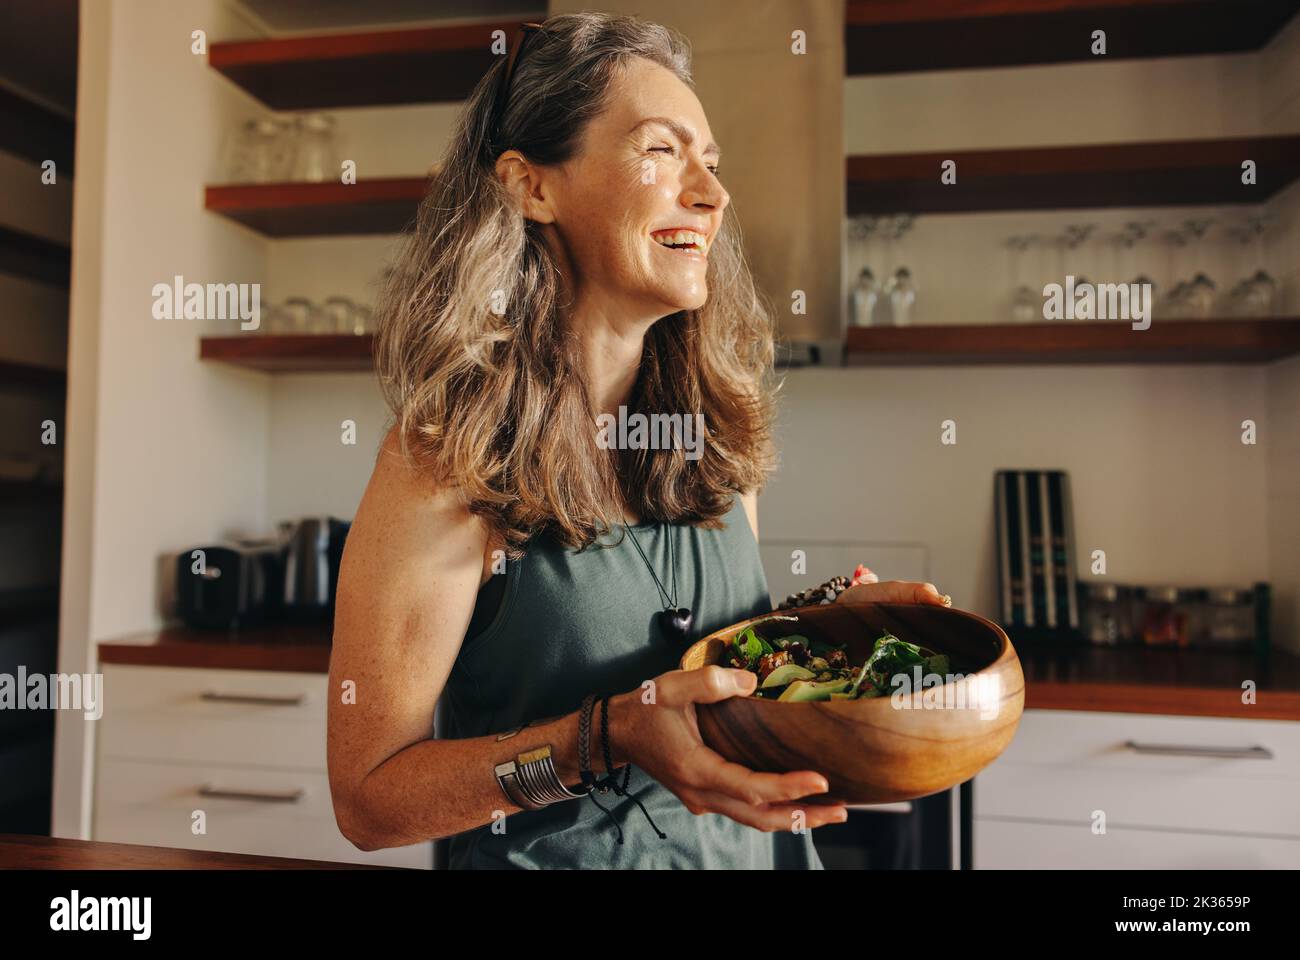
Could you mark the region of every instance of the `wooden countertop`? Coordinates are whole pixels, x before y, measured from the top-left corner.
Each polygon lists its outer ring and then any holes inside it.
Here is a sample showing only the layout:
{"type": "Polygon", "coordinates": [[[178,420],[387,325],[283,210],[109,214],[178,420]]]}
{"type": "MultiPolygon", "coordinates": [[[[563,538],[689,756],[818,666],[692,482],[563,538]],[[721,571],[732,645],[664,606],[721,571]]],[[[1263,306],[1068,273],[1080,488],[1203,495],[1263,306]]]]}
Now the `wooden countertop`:
{"type": "Polygon", "coordinates": [[[1105,647],[1088,646],[1052,652],[1036,649],[1018,649],[1026,682],[1026,709],[1079,710],[1300,721],[1300,657],[1283,650],[1274,650],[1265,661],[1247,653],[1127,646],[1105,647]],[[1255,704],[1242,703],[1244,681],[1255,683],[1255,704]]]}
{"type": "Polygon", "coordinates": [[[100,663],[154,666],[328,673],[332,631],[331,624],[322,624],[266,626],[235,631],[203,631],[182,627],[171,627],[102,642],[98,646],[100,663]]]}
{"type": "Polygon", "coordinates": [[[320,870],[381,869],[402,869],[348,863],[249,855],[26,835],[0,834],[0,870],[27,869],[71,869],[80,870],[143,869],[262,870],[271,869],[320,870]]]}
{"type": "MultiPolygon", "coordinates": [[[[1250,655],[1214,651],[1149,648],[1140,646],[1105,647],[1083,646],[1058,650],[1018,647],[1026,682],[1026,708],[1265,719],[1300,720],[1300,657],[1283,650],[1275,650],[1265,662],[1250,655]],[[1242,683],[1248,679],[1256,683],[1256,703],[1242,704],[1242,683]]],[[[99,662],[133,665],[328,673],[332,629],[330,624],[269,626],[229,633],[174,627],[99,643],[99,662]]]]}

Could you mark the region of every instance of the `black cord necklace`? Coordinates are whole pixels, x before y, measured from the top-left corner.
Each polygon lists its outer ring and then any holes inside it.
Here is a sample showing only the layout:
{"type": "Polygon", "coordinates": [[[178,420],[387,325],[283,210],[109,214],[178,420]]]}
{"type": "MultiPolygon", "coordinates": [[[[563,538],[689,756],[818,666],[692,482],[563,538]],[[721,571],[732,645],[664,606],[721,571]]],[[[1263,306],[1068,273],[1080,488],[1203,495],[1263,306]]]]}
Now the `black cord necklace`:
{"type": "Polygon", "coordinates": [[[661,627],[669,636],[683,641],[687,638],[693,622],[693,615],[690,609],[678,606],[678,599],[676,569],[673,547],[672,532],[665,523],[665,536],[667,540],[671,573],[672,591],[671,596],[659,579],[653,566],[640,546],[630,526],[624,520],[623,524],[641,558],[650,572],[663,599],[665,608],[658,616],[661,627]]]}

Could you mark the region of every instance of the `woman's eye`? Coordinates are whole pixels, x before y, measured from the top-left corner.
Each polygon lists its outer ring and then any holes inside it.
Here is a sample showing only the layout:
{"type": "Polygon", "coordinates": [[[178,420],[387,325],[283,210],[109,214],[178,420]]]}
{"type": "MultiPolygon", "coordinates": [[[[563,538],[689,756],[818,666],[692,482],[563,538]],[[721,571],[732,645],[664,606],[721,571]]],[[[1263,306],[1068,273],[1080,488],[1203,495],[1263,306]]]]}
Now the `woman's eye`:
{"type": "MultiPolygon", "coordinates": [[[[676,152],[675,148],[671,146],[658,146],[656,147],[651,147],[649,152],[666,152],[674,155],[676,152]]],[[[717,176],[719,172],[719,167],[716,165],[711,165],[706,167],[714,176],[717,176]]]]}

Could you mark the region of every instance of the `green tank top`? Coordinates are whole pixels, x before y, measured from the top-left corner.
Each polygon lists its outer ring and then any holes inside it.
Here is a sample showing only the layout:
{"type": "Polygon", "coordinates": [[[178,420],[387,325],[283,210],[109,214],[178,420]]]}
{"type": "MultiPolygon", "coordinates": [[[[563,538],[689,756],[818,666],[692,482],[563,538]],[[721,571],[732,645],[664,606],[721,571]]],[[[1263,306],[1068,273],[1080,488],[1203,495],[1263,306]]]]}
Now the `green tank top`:
{"type": "MultiPolygon", "coordinates": [[[[523,558],[508,563],[501,605],[482,633],[465,640],[446,684],[448,737],[475,737],[507,731],[525,722],[567,714],[577,709],[586,693],[622,693],[676,666],[685,645],[663,634],[656,618],[664,606],[654,580],[631,540],[619,528],[583,552],[565,548],[544,536],[531,541],[523,558]]],[[[573,800],[507,816],[502,834],[485,825],[450,838],[449,860],[451,868],[585,868],[822,869],[810,832],[762,832],[719,814],[693,815],[673,793],[633,765],[628,797],[619,798],[611,792],[598,797],[622,826],[624,845],[618,845],[616,828],[590,799],[573,800]],[[639,799],[666,839],[659,838],[631,798],[639,799]]],[[[638,542],[666,588],[671,589],[667,536],[671,537],[677,568],[678,603],[691,609],[695,618],[689,642],[727,625],[771,609],[766,579],[740,497],[736,497],[721,530],[706,530],[684,525],[643,524],[632,527],[638,542]]]]}

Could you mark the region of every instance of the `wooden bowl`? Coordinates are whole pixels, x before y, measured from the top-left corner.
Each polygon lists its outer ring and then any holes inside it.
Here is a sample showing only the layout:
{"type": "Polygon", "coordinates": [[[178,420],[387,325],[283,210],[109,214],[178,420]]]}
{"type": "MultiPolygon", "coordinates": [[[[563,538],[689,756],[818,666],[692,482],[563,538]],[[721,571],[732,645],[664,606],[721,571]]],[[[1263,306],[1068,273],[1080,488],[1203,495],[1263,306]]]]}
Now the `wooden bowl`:
{"type": "MultiPolygon", "coordinates": [[[[999,625],[970,612],[927,604],[832,603],[779,612],[799,617],[797,622],[769,621],[754,628],[765,639],[797,634],[847,646],[849,665],[860,666],[883,631],[951,657],[954,681],[913,691],[901,686],[889,696],[849,701],[783,702],[752,697],[734,697],[717,703],[697,705],[698,724],[704,743],[728,759],[755,770],[774,772],[813,770],[828,778],[830,792],[807,798],[808,802],[866,804],[910,800],[943,791],[970,779],[997,757],[1013,738],[1023,709],[1024,685],[1020,663],[1009,639],[999,625]]],[[[724,628],[694,643],[680,659],[683,670],[717,664],[728,641],[760,617],[724,628]]]]}

